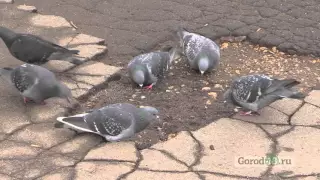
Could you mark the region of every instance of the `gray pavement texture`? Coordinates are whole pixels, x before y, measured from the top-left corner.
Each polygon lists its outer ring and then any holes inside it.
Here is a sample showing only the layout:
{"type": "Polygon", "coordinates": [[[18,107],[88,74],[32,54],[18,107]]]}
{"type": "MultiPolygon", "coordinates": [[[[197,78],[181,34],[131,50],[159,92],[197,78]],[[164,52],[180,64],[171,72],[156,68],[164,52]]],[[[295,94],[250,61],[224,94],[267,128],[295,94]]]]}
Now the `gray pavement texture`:
{"type": "Polygon", "coordinates": [[[16,3],[22,4],[24,3],[36,5],[39,10],[51,14],[60,15],[72,21],[85,32],[106,39],[110,51],[109,55],[113,58],[130,55],[136,55],[142,51],[148,51],[161,43],[172,39],[172,32],[179,26],[183,26],[191,31],[195,31],[213,39],[228,35],[241,36],[246,35],[251,42],[269,46],[276,46],[279,50],[291,53],[304,54],[312,54],[316,56],[320,56],[320,25],[319,21],[320,13],[320,3],[316,0],[206,0],[132,0],[128,1],[124,0],[53,0],[48,1],[28,0],[22,0],[16,3]]]}
{"type": "MultiPolygon", "coordinates": [[[[156,180],[169,179],[179,180],[254,179],[266,180],[293,179],[314,180],[319,179],[320,173],[319,158],[320,146],[319,142],[320,132],[319,124],[320,120],[320,90],[314,90],[303,100],[282,99],[261,110],[260,117],[244,117],[236,115],[229,118],[223,118],[195,131],[181,132],[167,141],[161,142],[143,150],[138,150],[133,142],[103,143],[101,137],[90,134],[77,134],[67,129],[54,129],[53,124],[56,117],[68,113],[65,100],[54,98],[47,100],[47,104],[43,106],[29,104],[24,106],[20,95],[0,78],[0,180],[67,180],[71,179],[82,180],[94,179],[101,180],[112,180],[116,179],[137,180],[152,179],[156,180]],[[283,163],[277,164],[243,164],[240,158],[247,159],[275,158],[283,163]]],[[[57,72],[63,72],[66,74],[58,77],[72,89],[74,98],[80,98],[107,81],[121,69],[94,60],[107,51],[104,40],[78,32],[70,22],[59,16],[38,14],[30,7],[18,8],[14,5],[0,5],[1,24],[19,31],[33,33],[70,48],[79,49],[85,63],[79,66],[74,66],[64,62],[49,63],[44,66],[57,72]]],[[[164,4],[158,8],[167,8],[166,13],[161,15],[162,11],[153,10],[154,18],[167,18],[180,12],[180,18],[186,19],[198,17],[180,7],[189,7],[188,1],[180,2],[165,1],[151,2],[164,4]],[[177,11],[173,11],[172,7],[181,9],[177,11]],[[176,7],[168,5],[172,2],[176,7]]],[[[5,46],[0,42],[0,61],[1,67],[18,65],[22,63],[10,56],[5,46]]],[[[120,5],[125,7],[130,6],[135,7],[134,0],[120,5]]],[[[195,7],[210,8],[205,3],[201,4],[197,0],[195,7]]],[[[110,12],[126,11],[122,8],[113,9],[111,5],[110,12]]],[[[116,30],[120,33],[129,34],[134,31],[116,30]]],[[[102,1],[92,1],[97,9],[102,1]]],[[[144,19],[138,20],[144,23],[149,22],[147,14],[144,19]]],[[[121,1],[107,1],[114,5],[121,1]]],[[[129,38],[127,45],[133,47],[129,38]]],[[[168,21],[164,20],[156,22],[160,24],[168,21]]],[[[149,42],[148,37],[142,41],[149,42]]],[[[112,23],[116,23],[116,17],[112,23]]],[[[80,5],[85,2],[79,1],[80,5]]]]}

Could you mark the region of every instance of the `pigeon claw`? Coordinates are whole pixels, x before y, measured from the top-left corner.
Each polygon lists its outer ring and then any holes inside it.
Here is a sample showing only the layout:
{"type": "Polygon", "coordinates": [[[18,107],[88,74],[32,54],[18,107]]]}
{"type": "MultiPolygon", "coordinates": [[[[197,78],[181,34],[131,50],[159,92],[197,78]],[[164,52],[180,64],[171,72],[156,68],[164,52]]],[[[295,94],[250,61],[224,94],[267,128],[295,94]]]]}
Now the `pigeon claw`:
{"type": "Polygon", "coordinates": [[[244,112],[246,111],[240,111],[239,115],[242,116],[255,116],[259,115],[259,113],[250,111],[244,112]]]}
{"type": "Polygon", "coordinates": [[[144,88],[148,90],[152,90],[153,84],[150,85],[145,87],[144,88]]]}
{"type": "Polygon", "coordinates": [[[29,100],[28,98],[24,97],[23,98],[24,102],[26,105],[29,100]]]}

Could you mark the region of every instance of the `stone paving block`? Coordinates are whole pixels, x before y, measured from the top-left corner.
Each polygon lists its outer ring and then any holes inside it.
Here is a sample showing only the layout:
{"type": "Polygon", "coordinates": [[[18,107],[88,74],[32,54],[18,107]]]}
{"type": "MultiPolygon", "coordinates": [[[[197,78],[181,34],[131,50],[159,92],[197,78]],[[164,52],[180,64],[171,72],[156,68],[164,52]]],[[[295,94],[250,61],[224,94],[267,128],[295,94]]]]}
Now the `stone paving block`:
{"type": "Polygon", "coordinates": [[[118,67],[106,65],[102,63],[98,62],[89,62],[77,67],[69,72],[67,73],[74,74],[78,74],[70,76],[70,78],[66,77],[61,79],[61,81],[67,85],[72,91],[74,97],[77,98],[86,94],[90,90],[94,87],[104,83],[105,82],[106,82],[109,77],[120,70],[120,68],[118,67]]]}
{"type": "Polygon", "coordinates": [[[320,121],[320,108],[307,103],[306,103],[291,117],[291,124],[296,125],[319,125],[320,121]]]}
{"type": "Polygon", "coordinates": [[[67,102],[66,100],[59,98],[51,98],[46,100],[46,105],[30,104],[28,107],[28,112],[30,117],[30,121],[35,123],[50,122],[55,122],[57,117],[66,115],[68,105],[70,106],[67,102]]]}
{"type": "Polygon", "coordinates": [[[6,140],[7,141],[2,141],[0,144],[0,159],[29,159],[34,157],[38,155],[42,150],[38,148],[30,146],[30,145],[20,143],[6,140]]]}
{"type": "Polygon", "coordinates": [[[286,114],[287,115],[291,115],[301,106],[303,102],[301,100],[295,99],[284,98],[284,99],[279,100],[269,105],[272,107],[286,114]]]}
{"type": "Polygon", "coordinates": [[[70,27],[70,28],[72,27],[68,21],[64,18],[59,16],[49,15],[36,14],[30,19],[30,23],[32,23],[32,25],[37,26],[48,28],[53,28],[70,27]]]}
{"type": "Polygon", "coordinates": [[[261,127],[273,136],[278,135],[276,134],[280,134],[290,129],[291,128],[293,127],[291,126],[287,126],[271,125],[261,125],[261,127]]]}
{"type": "Polygon", "coordinates": [[[196,174],[191,172],[183,173],[172,173],[160,172],[156,172],[146,171],[136,170],[136,171],[129,175],[125,180],[140,180],[144,179],[161,180],[200,180],[200,179],[196,174]]]}
{"type": "Polygon", "coordinates": [[[119,176],[128,172],[133,168],[131,163],[117,163],[97,162],[81,162],[76,165],[76,172],[74,180],[87,180],[91,179],[100,180],[109,180],[117,179],[119,176]]]}
{"type": "Polygon", "coordinates": [[[289,133],[279,138],[278,137],[279,146],[285,147],[294,149],[291,151],[282,151],[276,156],[280,159],[287,159],[291,160],[291,164],[279,164],[273,167],[272,172],[274,174],[279,173],[283,171],[293,171],[293,174],[287,176],[292,176],[300,174],[315,174],[320,172],[320,168],[319,164],[320,160],[320,156],[318,156],[320,149],[319,139],[320,135],[320,130],[315,128],[307,127],[295,127],[295,129],[289,133]]]}
{"type": "Polygon", "coordinates": [[[184,131],[182,131],[175,137],[167,141],[158,143],[152,146],[152,148],[160,150],[164,150],[171,154],[188,165],[191,165],[195,160],[195,153],[197,153],[197,144],[195,140],[190,136],[188,132],[184,131]]]}
{"type": "Polygon", "coordinates": [[[64,46],[69,45],[69,46],[73,45],[88,44],[101,44],[105,43],[105,40],[100,38],[85,34],[83,34],[81,33],[74,37],[70,37],[63,39],[60,40],[59,43],[60,44],[64,46]]]}
{"type": "Polygon", "coordinates": [[[1,113],[0,120],[0,132],[3,133],[11,133],[16,130],[25,125],[29,124],[31,123],[27,120],[30,118],[26,115],[26,110],[25,106],[22,101],[21,97],[13,96],[9,97],[0,97],[0,115],[1,113]]]}
{"type": "Polygon", "coordinates": [[[19,92],[18,92],[14,86],[10,86],[9,83],[2,78],[0,78],[0,95],[1,97],[6,96],[21,96],[19,92]]]}
{"type": "Polygon", "coordinates": [[[27,126],[27,127],[11,136],[10,139],[15,140],[23,141],[32,144],[36,145],[42,148],[49,148],[65,141],[66,141],[74,136],[75,132],[68,129],[61,128],[54,128],[54,123],[43,123],[39,124],[35,124],[27,126]]]}
{"type": "Polygon", "coordinates": [[[37,180],[68,180],[72,179],[73,174],[74,172],[74,168],[67,168],[65,167],[61,169],[50,173],[40,178],[37,178],[37,180]]]}
{"type": "Polygon", "coordinates": [[[107,48],[106,46],[90,44],[88,45],[80,45],[69,49],[79,50],[80,51],[78,55],[78,56],[87,58],[86,59],[86,60],[90,60],[93,59],[98,56],[105,54],[107,52],[107,48]]]}
{"type": "Polygon", "coordinates": [[[305,101],[316,106],[320,107],[320,90],[314,90],[309,93],[309,94],[305,99],[305,101]]]}
{"type": "Polygon", "coordinates": [[[218,179],[225,180],[249,180],[246,178],[240,178],[236,177],[232,178],[234,177],[223,176],[219,176],[214,174],[202,173],[200,174],[204,176],[206,180],[220,180],[218,179]]]}
{"type": "Polygon", "coordinates": [[[24,169],[26,167],[25,164],[25,160],[1,160],[0,158],[0,173],[6,174],[11,176],[15,173],[19,171],[24,169]]]}
{"type": "Polygon", "coordinates": [[[106,143],[102,144],[98,147],[89,151],[87,155],[85,156],[84,160],[114,160],[129,161],[136,162],[137,158],[136,149],[134,142],[118,142],[114,143],[106,143]]]}
{"type": "Polygon", "coordinates": [[[0,174],[0,179],[3,180],[15,180],[15,179],[9,176],[2,174],[0,174]]]}
{"type": "Polygon", "coordinates": [[[25,5],[20,5],[16,7],[20,10],[22,10],[28,12],[32,12],[33,13],[37,12],[37,10],[35,6],[30,6],[23,4],[25,5]]]}
{"type": "Polygon", "coordinates": [[[55,73],[63,72],[66,71],[71,68],[75,67],[75,65],[69,62],[56,60],[51,60],[53,61],[49,61],[43,65],[42,66],[55,73]]]}
{"type": "MultiPolygon", "coordinates": [[[[88,151],[97,145],[102,141],[102,138],[96,135],[88,134],[79,134],[74,138],[51,149],[51,151],[57,152],[61,154],[64,154],[70,157],[72,157],[76,159],[81,159],[85,156],[88,151]]],[[[108,150],[108,154],[107,155],[109,154],[110,150],[108,150]]]]}
{"type": "Polygon", "coordinates": [[[4,140],[6,138],[6,134],[2,133],[0,133],[0,141],[4,140]]]}
{"type": "Polygon", "coordinates": [[[241,116],[238,114],[234,115],[233,118],[249,122],[261,124],[266,124],[264,123],[271,124],[288,124],[288,116],[283,113],[282,113],[275,109],[269,107],[265,107],[259,111],[260,115],[261,116],[241,116]]]}
{"type": "Polygon", "coordinates": [[[141,153],[143,157],[143,159],[140,164],[139,168],[143,168],[153,170],[161,170],[166,171],[164,170],[171,171],[187,171],[188,169],[186,166],[179,162],[170,158],[166,155],[160,152],[161,151],[154,150],[144,149],[146,150],[142,150],[141,153]],[[161,161],[158,160],[161,159],[161,161]]]}
{"type": "Polygon", "coordinates": [[[252,124],[231,119],[223,118],[209,125],[194,132],[193,133],[196,139],[200,141],[204,147],[203,151],[204,155],[200,160],[200,164],[195,166],[193,170],[204,171],[212,171],[232,175],[239,175],[244,176],[257,177],[267,169],[267,165],[244,165],[239,163],[239,158],[243,157],[246,158],[260,158],[260,159],[270,152],[270,146],[272,142],[261,129],[252,124]],[[214,151],[210,149],[211,144],[214,148],[214,151]]]}
{"type": "Polygon", "coordinates": [[[35,159],[30,160],[26,162],[26,167],[28,167],[29,168],[24,168],[23,170],[16,174],[14,176],[22,179],[34,179],[40,176],[46,175],[48,173],[56,170],[61,168],[62,167],[67,167],[75,165],[76,161],[74,159],[56,154],[44,154],[39,157],[35,159]]]}

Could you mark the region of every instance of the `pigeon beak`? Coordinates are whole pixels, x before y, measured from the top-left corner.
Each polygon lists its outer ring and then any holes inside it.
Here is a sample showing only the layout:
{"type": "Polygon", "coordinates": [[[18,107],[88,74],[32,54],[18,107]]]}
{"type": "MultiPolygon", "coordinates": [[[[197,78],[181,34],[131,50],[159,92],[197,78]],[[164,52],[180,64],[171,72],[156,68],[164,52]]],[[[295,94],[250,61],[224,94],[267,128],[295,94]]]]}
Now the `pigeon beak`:
{"type": "Polygon", "coordinates": [[[139,84],[139,85],[142,89],[143,85],[143,84],[139,84]]]}

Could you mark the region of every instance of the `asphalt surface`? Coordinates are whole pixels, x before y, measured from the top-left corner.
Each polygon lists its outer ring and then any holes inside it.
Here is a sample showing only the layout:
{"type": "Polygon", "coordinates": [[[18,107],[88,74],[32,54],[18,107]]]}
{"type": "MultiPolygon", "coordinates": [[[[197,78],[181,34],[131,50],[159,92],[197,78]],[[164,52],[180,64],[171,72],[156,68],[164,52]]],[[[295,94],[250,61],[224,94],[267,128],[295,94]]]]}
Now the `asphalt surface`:
{"type": "Polygon", "coordinates": [[[182,26],[188,29],[202,34],[210,38],[215,39],[222,36],[235,35],[233,36],[246,35],[251,42],[268,46],[276,46],[279,50],[294,54],[312,54],[316,56],[320,56],[320,25],[319,21],[320,13],[320,4],[315,0],[204,0],[195,1],[191,0],[78,0],[52,0],[48,1],[30,0],[23,0],[14,3],[20,4],[35,5],[39,11],[48,14],[60,15],[71,21],[84,32],[102,38],[106,39],[109,47],[109,58],[124,58],[128,56],[136,55],[141,52],[148,51],[154,48],[160,43],[165,42],[172,39],[173,32],[178,26],[182,26]]]}

